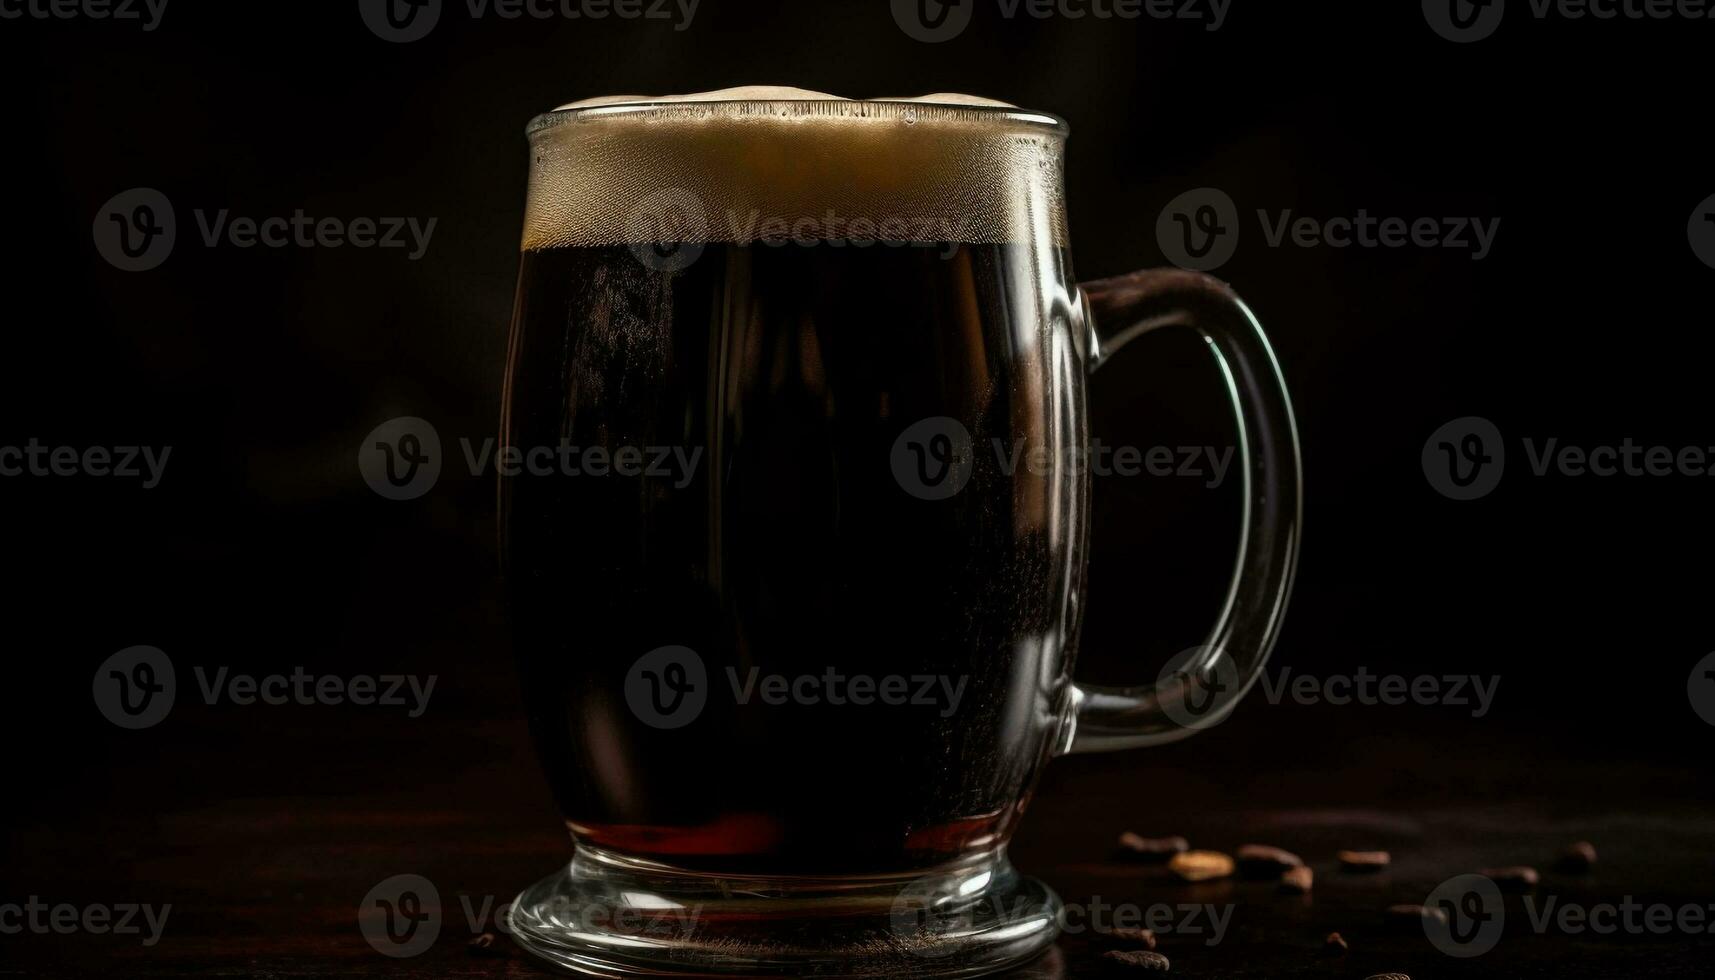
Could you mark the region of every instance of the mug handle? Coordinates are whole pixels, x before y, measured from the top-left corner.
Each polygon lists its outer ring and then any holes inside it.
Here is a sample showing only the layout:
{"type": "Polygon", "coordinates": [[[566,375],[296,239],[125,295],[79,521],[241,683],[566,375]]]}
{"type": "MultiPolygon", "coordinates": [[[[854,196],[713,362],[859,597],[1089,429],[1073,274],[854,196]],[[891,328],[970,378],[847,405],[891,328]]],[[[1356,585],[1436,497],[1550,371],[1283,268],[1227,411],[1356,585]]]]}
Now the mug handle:
{"type": "Polygon", "coordinates": [[[1296,423],[1280,368],[1257,319],[1226,283],[1197,272],[1165,267],[1080,285],[1090,345],[1092,373],[1120,349],[1141,336],[1162,327],[1185,327],[1200,333],[1216,359],[1237,417],[1238,454],[1243,460],[1243,526],[1234,573],[1223,608],[1205,644],[1180,655],[1175,666],[1154,685],[1133,687],[1072,686],[1073,730],[1060,741],[1064,752],[1104,751],[1161,744],[1185,738],[1224,719],[1259,676],[1276,641],[1293,582],[1301,531],[1302,472],[1296,423]]]}

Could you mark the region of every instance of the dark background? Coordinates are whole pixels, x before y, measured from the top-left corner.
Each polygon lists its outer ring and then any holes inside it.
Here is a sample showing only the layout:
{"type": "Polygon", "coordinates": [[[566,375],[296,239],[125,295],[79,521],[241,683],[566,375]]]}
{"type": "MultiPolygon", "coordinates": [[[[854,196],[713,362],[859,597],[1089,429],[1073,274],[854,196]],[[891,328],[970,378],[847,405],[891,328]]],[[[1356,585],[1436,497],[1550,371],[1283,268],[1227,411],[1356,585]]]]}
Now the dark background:
{"type": "MultiPolygon", "coordinates": [[[[79,878],[140,897],[177,890],[133,850],[157,834],[197,837],[208,813],[312,815],[371,798],[495,808],[494,828],[468,827],[470,840],[539,827],[550,865],[558,821],[524,743],[496,578],[493,483],[464,473],[453,445],[495,432],[527,161],[521,128],[532,114],[578,97],[784,83],[856,97],[962,90],[1060,114],[1072,123],[1067,175],[1076,269],[1086,279],[1164,263],[1154,224],[1167,201],[1196,186],[1225,189],[1245,218],[1236,258],[1221,268],[1267,325],[1296,402],[1306,461],[1305,543],[1295,599],[1274,662],[1300,673],[1498,674],[1496,708],[1269,705],[1256,695],[1216,732],[1163,750],[1056,762],[1019,846],[1052,833],[1057,795],[1096,793],[1098,837],[1151,822],[1148,800],[1172,796],[1182,812],[1227,812],[1286,798],[1332,807],[1457,802],[1583,815],[1644,798],[1704,820],[1710,731],[1686,701],[1687,672],[1715,646],[1708,623],[1711,478],[1534,478],[1518,439],[1711,447],[1709,269],[1687,245],[1686,222],[1715,186],[1707,145],[1707,61],[1715,22],[1535,19],[1519,0],[1494,38],[1457,46],[1430,31],[1418,4],[1234,2],[1222,30],[1174,20],[1005,19],[987,2],[956,41],[927,46],[901,32],[884,2],[703,0],[688,31],[659,21],[475,20],[456,2],[424,41],[381,42],[347,2],[257,5],[173,0],[158,30],[86,20],[0,20],[5,139],[0,444],[173,446],[163,484],[79,478],[3,478],[8,665],[0,733],[12,749],[5,900],[79,878]],[[412,721],[378,708],[203,706],[192,693],[192,663],[244,671],[439,675],[430,712],[412,721]],[[202,247],[192,210],[439,219],[421,262],[393,250],[202,247]],[[1351,217],[1361,207],[1374,216],[1501,218],[1494,251],[1267,247],[1254,212],[1351,217]],[[180,666],[180,702],[166,723],[141,733],[114,729],[90,702],[91,671],[115,650],[158,645],[180,666]],[[440,485],[415,502],[384,501],[360,479],[355,454],[365,432],[403,414],[430,419],[449,449],[440,485]],[[1430,487],[1418,458],[1431,431],[1467,414],[1490,418],[1508,438],[1508,475],[1490,497],[1456,503],[1430,487]],[[96,253],[90,227],[105,200],[135,186],[161,189],[178,209],[179,246],[159,270],[126,274],[96,253]],[[54,843],[75,830],[131,856],[54,843]]],[[[1184,480],[1098,480],[1081,677],[1138,683],[1207,630],[1226,583],[1238,508],[1236,481],[1212,493],[1184,480]]],[[[1225,445],[1232,437],[1211,364],[1193,341],[1160,336],[1127,350],[1092,383],[1092,427],[1108,443],[1225,445]]]]}

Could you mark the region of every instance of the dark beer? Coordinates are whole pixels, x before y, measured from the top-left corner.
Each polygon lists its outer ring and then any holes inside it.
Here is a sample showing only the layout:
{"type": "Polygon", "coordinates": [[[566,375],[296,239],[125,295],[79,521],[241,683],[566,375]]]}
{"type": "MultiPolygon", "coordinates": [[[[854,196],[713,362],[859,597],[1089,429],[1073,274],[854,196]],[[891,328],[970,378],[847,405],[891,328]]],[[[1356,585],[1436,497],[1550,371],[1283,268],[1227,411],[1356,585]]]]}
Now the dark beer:
{"type": "MultiPolygon", "coordinates": [[[[504,437],[515,458],[540,464],[502,481],[503,536],[512,615],[532,732],[568,825],[581,843],[678,867],[729,874],[901,872],[1000,846],[1011,831],[1065,709],[1086,484],[1076,467],[1039,465],[1083,445],[1082,375],[1055,210],[1019,194],[1021,214],[977,199],[962,214],[913,176],[864,171],[862,145],[813,166],[853,169],[840,186],[859,190],[845,208],[795,208],[791,187],[709,167],[679,159],[675,185],[667,197],[682,213],[608,218],[604,234],[695,227],[695,241],[562,242],[594,219],[576,202],[533,200],[510,349],[504,437]],[[935,229],[970,229],[969,239],[925,237],[935,229]]],[[[706,152],[743,154],[759,136],[717,125],[706,152]]],[[[1043,144],[1003,133],[982,135],[1008,160],[1043,144]]],[[[940,160],[942,138],[925,131],[905,145],[922,160],[940,160]]],[[[646,200],[662,191],[631,173],[615,177],[646,200]]]]}
{"type": "Polygon", "coordinates": [[[612,459],[625,447],[699,461],[691,473],[514,476],[505,485],[504,530],[514,621],[532,731],[573,832],[592,843],[682,866],[738,873],[897,871],[1004,840],[1045,751],[1045,733],[1063,694],[1075,551],[1070,518],[1085,490],[1065,469],[1046,477],[1018,460],[1017,446],[1059,448],[1080,427],[1076,399],[1049,400],[1050,380],[1078,377],[1040,308],[1041,279],[1061,280],[1064,269],[1035,269],[1025,251],[1004,245],[712,245],[681,272],[647,269],[626,246],[526,252],[510,364],[508,443],[520,447],[604,447],[612,459]],[[671,644],[690,648],[704,661],[710,692],[698,718],[681,728],[660,730],[635,717],[624,696],[628,671],[643,654],[671,644]],[[935,445],[922,446],[924,473],[897,473],[894,445],[914,422],[955,418],[970,434],[965,486],[942,501],[918,496],[938,475],[935,445]],[[907,678],[906,704],[827,704],[836,677],[907,678]],[[815,703],[737,703],[749,677],[820,677],[815,703]]]}
{"type": "Polygon", "coordinates": [[[1296,437],[1280,373],[1251,313],[1221,282],[1179,270],[1156,270],[1076,287],[1069,268],[1061,172],[1066,127],[1057,117],[960,95],[858,102],[797,90],[756,89],[673,98],[608,97],[561,108],[532,122],[530,182],[503,413],[501,517],[511,610],[532,735],[577,846],[571,860],[518,895],[507,920],[520,945],[560,967],[605,976],[974,977],[1027,961],[1054,941],[1062,906],[1052,891],[1013,869],[1005,853],[1043,763],[1058,752],[1170,742],[1220,718],[1266,660],[1290,583],[1298,516],[1296,437]],[[1220,360],[1238,409],[1247,499],[1238,578],[1208,644],[1155,687],[1085,687],[1072,683],[1088,517],[1084,377],[1105,355],[1159,327],[1193,327],[1220,360]],[[1233,694],[1215,705],[1209,675],[1233,694]]]}

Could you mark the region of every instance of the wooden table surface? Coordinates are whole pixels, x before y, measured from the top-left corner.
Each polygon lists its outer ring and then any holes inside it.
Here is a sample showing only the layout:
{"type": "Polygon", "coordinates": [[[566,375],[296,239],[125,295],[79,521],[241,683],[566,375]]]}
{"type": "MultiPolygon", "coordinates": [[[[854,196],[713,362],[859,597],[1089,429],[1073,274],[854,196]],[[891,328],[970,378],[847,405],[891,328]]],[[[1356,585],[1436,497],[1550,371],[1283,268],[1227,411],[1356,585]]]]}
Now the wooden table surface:
{"type": "MultiPolygon", "coordinates": [[[[1387,971],[1429,977],[1703,977],[1715,945],[1708,933],[1595,935],[1533,930],[1523,896],[1507,897],[1505,936],[1491,952],[1466,960],[1438,952],[1420,931],[1389,929],[1382,911],[1393,903],[1418,902],[1449,876],[1501,864],[1533,864],[1544,872],[1531,901],[1592,906],[1624,900],[1708,909],[1715,896],[1715,835],[1703,769],[1687,764],[1575,760],[1568,749],[1529,737],[1439,730],[1386,731],[1306,718],[1292,736],[1256,737],[1274,722],[1242,716],[1199,739],[1147,752],[1059,760],[1051,768],[1012,851],[1019,868],[1045,879],[1084,916],[1115,907],[1218,910],[1228,921],[1223,935],[1165,933],[1160,944],[1176,975],[1196,977],[1365,977],[1387,971]],[[1247,841],[1280,845],[1302,855],[1317,873],[1313,894],[1291,898],[1265,882],[1175,883],[1157,869],[1113,863],[1114,836],[1122,830],[1188,836],[1196,846],[1231,851],[1247,841]],[[1564,877],[1548,870],[1558,849],[1577,838],[1595,841],[1602,858],[1593,874],[1564,877]],[[1384,848],[1396,856],[1388,871],[1367,877],[1339,872],[1333,855],[1341,848],[1384,848]],[[1345,957],[1318,957],[1326,933],[1338,930],[1351,944],[1345,957]]],[[[445,718],[424,726],[297,716],[258,727],[247,717],[209,715],[112,738],[104,778],[51,795],[14,796],[0,903],[172,904],[160,939],[31,931],[0,936],[0,976],[486,977],[547,975],[502,935],[492,957],[471,955],[469,937],[496,928],[495,910],[568,855],[568,847],[518,721],[445,718]],[[369,888],[401,872],[434,881],[443,906],[439,939],[421,955],[397,960],[377,953],[358,931],[357,910],[369,888]]],[[[1102,941],[1075,931],[1019,977],[1082,976],[1097,973],[1102,941]]]]}

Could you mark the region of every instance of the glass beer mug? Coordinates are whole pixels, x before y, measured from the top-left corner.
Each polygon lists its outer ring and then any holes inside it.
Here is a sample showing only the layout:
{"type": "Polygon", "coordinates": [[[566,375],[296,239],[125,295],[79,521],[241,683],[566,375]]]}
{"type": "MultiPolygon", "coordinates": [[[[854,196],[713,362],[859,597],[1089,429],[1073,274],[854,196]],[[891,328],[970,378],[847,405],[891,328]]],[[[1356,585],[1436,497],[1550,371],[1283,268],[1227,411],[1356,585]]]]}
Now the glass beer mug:
{"type": "Polygon", "coordinates": [[[1079,286],[1072,275],[1062,183],[1066,123],[1052,115],[955,95],[869,102],[777,90],[577,103],[534,119],[520,281],[509,346],[502,427],[515,466],[500,484],[508,599],[532,736],[576,847],[567,865],[517,898],[510,920],[518,942],[557,965],[603,975],[961,976],[1005,969],[1052,944],[1060,902],[1046,886],[1013,870],[1005,852],[1043,765],[1058,754],[1159,744],[1220,720],[1256,678],[1273,644],[1290,591],[1300,520],[1300,466],[1295,426],[1282,376],[1254,317],[1225,285],[1197,273],[1162,269],[1079,286]],[[1119,348],[1157,327],[1197,330],[1217,360],[1236,411],[1244,487],[1243,535],[1232,587],[1207,643],[1157,682],[1110,689],[1073,682],[1090,524],[1085,378],[1119,348]]]}

